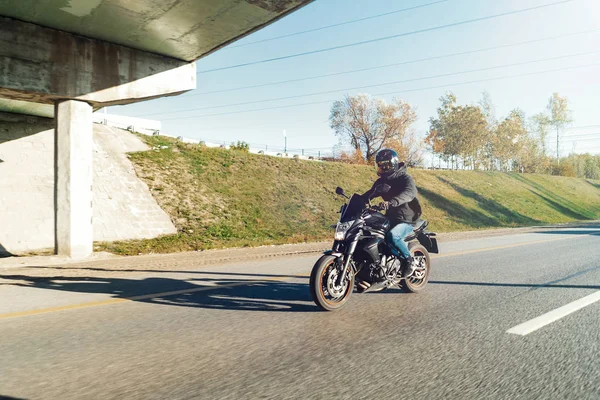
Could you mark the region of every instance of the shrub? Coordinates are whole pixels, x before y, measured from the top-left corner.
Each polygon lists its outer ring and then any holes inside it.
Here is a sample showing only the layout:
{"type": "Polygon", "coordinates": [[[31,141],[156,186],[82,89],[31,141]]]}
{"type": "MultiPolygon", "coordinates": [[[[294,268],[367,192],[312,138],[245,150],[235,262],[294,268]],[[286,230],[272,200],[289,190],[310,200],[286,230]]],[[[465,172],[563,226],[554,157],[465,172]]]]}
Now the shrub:
{"type": "Polygon", "coordinates": [[[242,141],[238,141],[237,143],[232,142],[230,146],[231,151],[232,150],[236,150],[245,152],[249,152],[249,144],[246,142],[242,141]]]}

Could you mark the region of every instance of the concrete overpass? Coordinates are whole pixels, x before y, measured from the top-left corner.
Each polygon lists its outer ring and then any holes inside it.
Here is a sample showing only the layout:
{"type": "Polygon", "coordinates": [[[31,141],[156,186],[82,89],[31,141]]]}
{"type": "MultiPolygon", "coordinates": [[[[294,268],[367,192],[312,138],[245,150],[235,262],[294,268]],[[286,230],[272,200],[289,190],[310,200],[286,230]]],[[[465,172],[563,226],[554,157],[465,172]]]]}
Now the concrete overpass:
{"type": "Polygon", "coordinates": [[[5,0],[0,2],[0,112],[55,118],[55,233],[57,254],[80,258],[92,254],[92,111],[106,106],[132,103],[165,96],[177,95],[196,88],[196,73],[194,61],[291,13],[313,0],[5,0]]]}

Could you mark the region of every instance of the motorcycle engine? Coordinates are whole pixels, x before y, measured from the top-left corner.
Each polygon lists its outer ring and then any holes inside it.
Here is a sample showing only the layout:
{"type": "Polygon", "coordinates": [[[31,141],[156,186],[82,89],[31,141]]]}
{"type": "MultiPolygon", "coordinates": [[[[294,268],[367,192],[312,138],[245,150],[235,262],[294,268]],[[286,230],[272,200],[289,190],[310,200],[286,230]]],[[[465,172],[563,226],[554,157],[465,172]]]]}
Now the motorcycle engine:
{"type": "Polygon", "coordinates": [[[357,274],[357,278],[361,280],[366,281],[371,283],[376,281],[380,281],[384,279],[386,275],[386,270],[379,265],[375,263],[369,263],[363,260],[363,265],[357,274]]]}

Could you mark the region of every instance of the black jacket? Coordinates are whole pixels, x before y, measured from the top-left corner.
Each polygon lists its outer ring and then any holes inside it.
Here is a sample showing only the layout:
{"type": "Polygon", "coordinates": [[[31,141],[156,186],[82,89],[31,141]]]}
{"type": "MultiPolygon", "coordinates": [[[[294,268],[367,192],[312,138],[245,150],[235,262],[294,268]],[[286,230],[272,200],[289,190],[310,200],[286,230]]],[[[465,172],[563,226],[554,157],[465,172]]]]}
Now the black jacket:
{"type": "Polygon", "coordinates": [[[401,163],[398,171],[387,177],[382,177],[377,180],[366,194],[371,198],[375,197],[374,190],[377,185],[384,184],[391,186],[391,188],[388,192],[381,195],[382,199],[388,202],[390,206],[386,214],[392,224],[404,223],[415,224],[419,219],[422,213],[421,207],[417,197],[418,192],[414,181],[410,175],[408,175],[406,165],[401,163]]]}

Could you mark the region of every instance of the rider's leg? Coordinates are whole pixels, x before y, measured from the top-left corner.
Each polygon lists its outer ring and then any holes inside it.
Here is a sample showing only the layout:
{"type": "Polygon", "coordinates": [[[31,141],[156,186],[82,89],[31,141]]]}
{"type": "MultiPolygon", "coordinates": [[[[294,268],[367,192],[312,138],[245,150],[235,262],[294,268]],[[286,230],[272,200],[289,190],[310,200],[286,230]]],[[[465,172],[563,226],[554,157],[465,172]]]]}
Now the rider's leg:
{"type": "Polygon", "coordinates": [[[407,244],[403,239],[413,232],[413,228],[410,224],[402,223],[397,225],[388,232],[388,243],[391,242],[392,252],[397,256],[401,256],[404,260],[402,266],[402,276],[406,277],[412,274],[414,270],[414,264],[407,244]]]}
{"type": "Polygon", "coordinates": [[[400,223],[390,230],[388,234],[389,238],[388,242],[392,241],[391,242],[392,246],[392,251],[395,255],[399,255],[405,258],[410,257],[410,252],[408,248],[408,244],[403,239],[413,232],[413,227],[409,224],[404,223],[400,223]]]}

